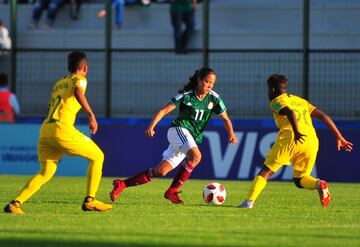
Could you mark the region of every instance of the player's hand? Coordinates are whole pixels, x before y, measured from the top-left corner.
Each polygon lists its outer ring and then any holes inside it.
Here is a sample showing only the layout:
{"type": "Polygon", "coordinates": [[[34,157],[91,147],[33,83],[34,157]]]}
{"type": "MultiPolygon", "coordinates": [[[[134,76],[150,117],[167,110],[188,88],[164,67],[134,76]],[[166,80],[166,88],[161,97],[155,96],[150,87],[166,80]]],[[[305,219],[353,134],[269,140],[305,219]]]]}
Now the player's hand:
{"type": "Polygon", "coordinates": [[[352,151],[353,145],[351,142],[349,142],[342,137],[337,139],[337,147],[339,152],[342,149],[348,152],[352,151]]]}
{"type": "Polygon", "coordinates": [[[229,143],[233,144],[237,144],[238,141],[236,135],[230,135],[229,138],[229,143]]]}
{"type": "Polygon", "coordinates": [[[152,129],[149,128],[145,131],[145,135],[152,138],[155,134],[155,131],[152,129]]]}
{"type": "Polygon", "coordinates": [[[97,131],[98,127],[98,124],[95,116],[94,115],[90,115],[89,118],[89,125],[90,133],[94,135],[97,131]]]}
{"type": "Polygon", "coordinates": [[[307,136],[299,132],[294,132],[294,140],[296,145],[299,141],[302,145],[305,140],[304,139],[304,137],[305,137],[307,136]]]}

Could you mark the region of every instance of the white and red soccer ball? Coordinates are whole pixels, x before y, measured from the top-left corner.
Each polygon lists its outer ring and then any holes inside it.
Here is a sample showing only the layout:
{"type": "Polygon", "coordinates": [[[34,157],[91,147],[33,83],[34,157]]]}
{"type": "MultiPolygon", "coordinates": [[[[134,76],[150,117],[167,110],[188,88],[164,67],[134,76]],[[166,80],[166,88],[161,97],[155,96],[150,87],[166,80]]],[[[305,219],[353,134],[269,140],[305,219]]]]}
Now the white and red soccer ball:
{"type": "Polygon", "coordinates": [[[224,186],[219,183],[211,183],[207,185],[206,185],[203,190],[203,198],[204,200],[207,204],[211,204],[220,205],[224,203],[226,198],[226,191],[224,186]]]}

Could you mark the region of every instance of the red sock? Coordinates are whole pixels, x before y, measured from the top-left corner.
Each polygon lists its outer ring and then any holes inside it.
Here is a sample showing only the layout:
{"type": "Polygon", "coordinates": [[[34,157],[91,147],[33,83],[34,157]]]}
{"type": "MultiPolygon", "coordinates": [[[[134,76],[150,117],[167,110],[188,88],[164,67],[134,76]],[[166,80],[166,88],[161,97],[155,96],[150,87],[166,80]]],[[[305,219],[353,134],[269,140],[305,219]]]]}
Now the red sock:
{"type": "Polygon", "coordinates": [[[184,163],[186,164],[180,166],[177,172],[169,189],[172,190],[177,191],[180,187],[190,176],[194,168],[189,162],[184,163]]]}
{"type": "Polygon", "coordinates": [[[126,186],[128,187],[133,186],[141,185],[149,182],[152,180],[153,180],[152,172],[152,168],[145,170],[134,176],[129,178],[124,181],[126,186]]]}

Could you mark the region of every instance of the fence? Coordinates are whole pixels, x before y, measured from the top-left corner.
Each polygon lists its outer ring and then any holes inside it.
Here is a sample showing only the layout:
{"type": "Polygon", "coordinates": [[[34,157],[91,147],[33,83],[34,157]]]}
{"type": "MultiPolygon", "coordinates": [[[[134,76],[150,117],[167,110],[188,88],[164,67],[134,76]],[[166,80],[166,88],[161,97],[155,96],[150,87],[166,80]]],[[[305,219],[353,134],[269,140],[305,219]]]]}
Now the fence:
{"type": "MultiPolygon", "coordinates": [[[[105,118],[108,106],[111,117],[124,117],[135,116],[150,117],[174,95],[179,87],[187,82],[188,77],[192,75],[195,69],[202,66],[202,50],[193,50],[187,55],[177,55],[171,50],[152,49],[142,50],[125,50],[115,49],[111,50],[111,76],[110,93],[107,93],[105,79],[104,50],[100,49],[85,50],[89,59],[89,72],[88,76],[89,84],[87,95],[97,115],[105,118]]],[[[241,118],[265,118],[270,117],[266,92],[266,79],[272,73],[283,73],[289,78],[289,91],[298,95],[302,95],[303,86],[302,81],[302,50],[209,50],[209,64],[217,73],[217,84],[214,89],[221,95],[228,107],[231,116],[241,118]]],[[[338,119],[359,119],[360,113],[359,97],[360,89],[358,78],[360,78],[360,50],[311,50],[309,58],[309,98],[312,103],[338,119]]],[[[47,109],[47,103],[50,90],[54,82],[66,73],[66,55],[69,50],[45,49],[18,49],[16,59],[16,91],[22,106],[22,116],[43,116],[47,109]]]]}
{"type": "MultiPolygon", "coordinates": [[[[103,23],[92,23],[91,27],[97,26],[96,37],[101,36],[101,46],[89,46],[98,48],[84,49],[89,59],[90,69],[88,77],[89,83],[87,95],[97,115],[101,117],[150,117],[174,95],[179,87],[186,82],[195,69],[207,64],[217,72],[218,79],[215,89],[223,98],[232,117],[243,118],[266,118],[270,116],[266,94],[266,78],[273,73],[283,73],[289,78],[289,92],[307,97],[311,102],[337,119],[359,120],[360,112],[358,98],[360,88],[358,84],[360,59],[360,50],[357,45],[358,29],[351,23],[357,23],[359,6],[355,0],[339,3],[324,1],[313,2],[311,8],[308,0],[288,1],[246,1],[241,4],[234,0],[228,3],[221,1],[211,1],[211,18],[209,19],[209,6],[204,4],[200,11],[203,24],[201,30],[197,30],[197,41],[190,53],[185,55],[177,55],[170,49],[118,49],[114,49],[114,38],[111,45],[111,21],[109,15],[104,33],[103,23]],[[225,47],[247,47],[237,49],[219,48],[219,43],[225,47]],[[266,14],[267,18],[251,18],[261,14],[266,14]],[[226,12],[230,18],[220,18],[226,12]],[[312,42],[309,50],[310,28],[312,42]],[[313,15],[309,24],[310,8],[313,15]],[[241,19],[233,18],[238,12],[241,19]],[[266,47],[266,49],[255,49],[251,47],[266,47]],[[337,50],[327,48],[319,50],[323,47],[333,47],[337,50]],[[341,43],[338,37],[344,37],[341,43]],[[264,45],[271,43],[270,47],[264,45]]],[[[15,0],[6,12],[13,31],[14,50],[0,53],[0,71],[8,72],[12,81],[22,107],[22,116],[44,116],[51,87],[55,81],[66,73],[66,55],[70,48],[63,49],[53,48],[41,49],[24,46],[16,46],[16,29],[19,25],[23,41],[25,36],[45,35],[40,31],[35,33],[23,31],[30,17],[23,18],[24,14],[30,15],[29,8],[20,15],[16,15],[15,0]]],[[[138,23],[147,28],[153,25],[159,28],[168,17],[167,9],[160,7],[146,12],[146,24],[138,23]]],[[[87,21],[72,23],[72,33],[75,37],[79,30],[86,31],[86,42],[90,29],[85,29],[87,21]]],[[[65,34],[69,27],[65,25],[52,33],[55,39],[65,34]]],[[[99,7],[88,7],[88,12],[83,13],[90,21],[99,7]]],[[[138,19],[143,10],[133,10],[132,14],[138,19]]],[[[139,36],[140,43],[152,43],[142,41],[150,36],[139,36]]],[[[157,43],[154,38],[151,47],[159,47],[157,43]]],[[[118,34],[116,41],[126,38],[118,34]]],[[[171,38],[170,30],[165,38],[171,38]]],[[[127,39],[128,44],[135,39],[127,39]]],[[[133,34],[137,34],[137,30],[133,30],[133,34]]],[[[154,32],[152,38],[158,36],[154,32]]]]}

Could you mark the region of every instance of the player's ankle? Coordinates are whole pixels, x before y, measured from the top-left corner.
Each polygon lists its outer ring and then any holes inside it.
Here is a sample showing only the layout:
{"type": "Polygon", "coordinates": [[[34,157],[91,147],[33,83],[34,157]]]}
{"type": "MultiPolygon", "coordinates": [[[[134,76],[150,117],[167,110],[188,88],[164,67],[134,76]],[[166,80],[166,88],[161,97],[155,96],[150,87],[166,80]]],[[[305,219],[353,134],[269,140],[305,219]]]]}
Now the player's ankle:
{"type": "Polygon", "coordinates": [[[16,200],[12,200],[10,203],[17,206],[21,206],[21,205],[20,201],[16,200]]]}
{"type": "Polygon", "coordinates": [[[167,190],[167,192],[173,193],[178,191],[179,188],[177,187],[169,187],[167,190]]]}
{"type": "Polygon", "coordinates": [[[95,199],[95,197],[87,196],[86,196],[84,200],[85,203],[94,201],[95,199]]]}

